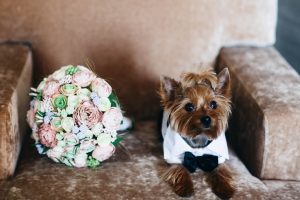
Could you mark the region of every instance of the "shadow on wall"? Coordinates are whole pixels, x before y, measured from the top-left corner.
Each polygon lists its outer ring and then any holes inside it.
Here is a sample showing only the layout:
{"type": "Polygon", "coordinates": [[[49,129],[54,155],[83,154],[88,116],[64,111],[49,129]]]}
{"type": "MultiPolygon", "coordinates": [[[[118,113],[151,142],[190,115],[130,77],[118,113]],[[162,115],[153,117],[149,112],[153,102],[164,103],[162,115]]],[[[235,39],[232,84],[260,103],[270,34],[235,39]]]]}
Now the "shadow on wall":
{"type": "Polygon", "coordinates": [[[85,49],[86,55],[82,55],[82,58],[77,58],[77,63],[64,63],[60,60],[56,60],[49,55],[42,47],[36,46],[34,59],[37,66],[34,75],[35,79],[35,86],[42,79],[40,78],[48,75],[61,66],[56,63],[62,63],[61,65],[73,64],[76,65],[81,64],[87,66],[87,59],[96,64],[90,68],[102,78],[106,79],[112,86],[116,93],[127,116],[129,116],[141,119],[145,119],[156,118],[160,109],[158,96],[156,93],[158,85],[158,80],[153,80],[155,79],[148,74],[144,66],[139,66],[132,57],[133,51],[130,41],[128,41],[123,38],[118,38],[118,36],[113,36],[114,40],[108,40],[104,43],[98,43],[94,41],[88,41],[85,43],[90,45],[85,49]]]}
{"type": "Polygon", "coordinates": [[[149,74],[143,66],[139,66],[132,57],[133,53],[133,49],[132,49],[129,41],[118,39],[111,42],[109,46],[101,46],[101,44],[97,45],[88,52],[89,58],[100,65],[95,68],[96,73],[108,80],[108,81],[116,91],[124,109],[130,108],[130,112],[129,115],[140,118],[147,117],[151,118],[156,117],[159,109],[159,104],[158,97],[155,91],[157,90],[157,84],[154,78],[149,77],[149,74]],[[142,109],[144,106],[145,110],[142,109]]]}

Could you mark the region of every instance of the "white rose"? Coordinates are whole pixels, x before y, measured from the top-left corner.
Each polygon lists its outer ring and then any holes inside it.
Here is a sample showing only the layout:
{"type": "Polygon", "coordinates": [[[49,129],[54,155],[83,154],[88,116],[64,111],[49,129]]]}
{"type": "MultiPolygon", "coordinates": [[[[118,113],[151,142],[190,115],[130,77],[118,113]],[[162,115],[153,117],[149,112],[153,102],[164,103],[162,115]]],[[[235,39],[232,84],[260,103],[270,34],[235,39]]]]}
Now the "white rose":
{"type": "Polygon", "coordinates": [[[47,152],[47,156],[53,160],[53,161],[58,162],[59,162],[59,160],[62,155],[64,151],[64,149],[60,146],[56,146],[53,148],[48,150],[47,152]]]}
{"type": "Polygon", "coordinates": [[[79,149],[81,152],[87,153],[92,152],[95,148],[95,144],[94,146],[93,141],[89,140],[84,140],[86,141],[81,142],[79,149]]]}
{"type": "Polygon", "coordinates": [[[104,128],[102,124],[103,123],[98,122],[100,123],[95,124],[95,125],[92,129],[92,133],[96,136],[98,136],[101,132],[102,134],[102,132],[104,128]]]}
{"type": "Polygon", "coordinates": [[[48,79],[44,78],[43,81],[41,81],[37,88],[38,92],[39,91],[43,90],[46,83],[46,80],[48,79]]]}
{"type": "Polygon", "coordinates": [[[71,133],[67,133],[65,134],[64,135],[64,139],[67,145],[72,146],[73,146],[79,143],[79,139],[78,138],[75,134],[71,133]]]}
{"type": "Polygon", "coordinates": [[[87,154],[83,152],[78,152],[75,156],[74,161],[74,166],[76,167],[80,167],[78,168],[82,167],[86,167],[87,161],[87,154]]]}
{"type": "Polygon", "coordinates": [[[121,111],[120,108],[113,108],[115,107],[111,108],[111,109],[104,113],[102,122],[106,129],[115,130],[119,130],[123,116],[121,111]]]}
{"type": "Polygon", "coordinates": [[[61,127],[67,132],[71,132],[72,129],[74,125],[74,121],[73,118],[69,117],[65,117],[67,118],[63,118],[61,121],[61,127]]]}
{"type": "Polygon", "coordinates": [[[111,157],[115,150],[115,149],[114,145],[111,144],[109,145],[102,147],[104,146],[97,146],[94,151],[93,150],[92,157],[93,157],[101,162],[105,160],[106,160],[111,157]]]}
{"type": "Polygon", "coordinates": [[[110,143],[114,141],[114,140],[110,134],[104,133],[102,133],[98,135],[97,139],[97,143],[101,146],[106,146],[110,144],[112,144],[110,143]]]}
{"type": "Polygon", "coordinates": [[[66,73],[67,72],[65,72],[68,66],[65,66],[61,68],[53,73],[50,77],[54,79],[55,80],[59,81],[65,77],[66,73]]]}

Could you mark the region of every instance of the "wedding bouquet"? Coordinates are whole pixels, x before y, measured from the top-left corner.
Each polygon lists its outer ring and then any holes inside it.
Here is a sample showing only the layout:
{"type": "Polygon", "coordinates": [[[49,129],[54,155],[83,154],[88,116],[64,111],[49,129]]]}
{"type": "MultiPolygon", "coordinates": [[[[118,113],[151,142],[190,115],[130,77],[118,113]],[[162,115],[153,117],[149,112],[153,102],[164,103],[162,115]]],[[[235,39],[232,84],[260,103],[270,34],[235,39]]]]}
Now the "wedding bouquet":
{"type": "Polygon", "coordinates": [[[37,88],[31,88],[32,92],[29,94],[34,97],[30,104],[30,109],[27,114],[27,120],[32,130],[32,137],[35,141],[35,146],[40,154],[45,154],[55,162],[63,163],[68,166],[81,167],[96,167],[100,165],[102,161],[106,160],[111,157],[115,150],[115,146],[121,141],[117,133],[122,123],[123,117],[119,102],[111,87],[104,79],[97,77],[95,73],[83,66],[75,66],[69,65],[61,68],[46,78],[39,84],[37,88]]]}

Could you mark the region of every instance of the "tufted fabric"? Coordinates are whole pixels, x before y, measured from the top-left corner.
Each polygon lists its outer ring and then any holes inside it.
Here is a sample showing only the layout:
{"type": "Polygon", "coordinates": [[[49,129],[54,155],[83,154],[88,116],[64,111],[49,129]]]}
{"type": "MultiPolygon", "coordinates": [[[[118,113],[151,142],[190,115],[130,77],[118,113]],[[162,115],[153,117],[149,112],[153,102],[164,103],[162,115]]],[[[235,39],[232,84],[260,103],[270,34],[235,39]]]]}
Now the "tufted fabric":
{"type": "MultiPolygon", "coordinates": [[[[94,169],[81,169],[69,168],[64,165],[51,162],[47,157],[40,158],[33,147],[31,140],[27,142],[21,157],[18,169],[14,178],[5,182],[0,182],[0,193],[4,194],[6,200],[31,199],[37,200],[42,199],[101,199],[151,199],[155,200],[160,199],[178,199],[178,196],[172,192],[170,187],[159,178],[163,171],[167,166],[163,158],[162,145],[159,139],[161,134],[157,131],[156,124],[152,121],[138,122],[135,131],[126,136],[122,143],[127,148],[127,153],[119,149],[113,159],[103,164],[102,168],[94,169]]],[[[258,179],[252,176],[238,158],[230,151],[231,159],[228,163],[230,167],[234,172],[234,177],[238,185],[237,192],[233,199],[262,199],[268,197],[268,188],[258,179]]],[[[218,199],[212,192],[205,180],[205,177],[202,172],[197,172],[192,174],[195,187],[195,195],[190,199],[218,199]]]]}
{"type": "MultiPolygon", "coordinates": [[[[137,122],[135,130],[127,135],[121,143],[126,147],[126,151],[118,149],[112,160],[105,162],[101,168],[95,169],[91,169],[69,168],[64,165],[54,163],[47,158],[40,158],[32,144],[32,140],[26,140],[26,141],[15,177],[6,181],[0,181],[0,193],[5,200],[15,200],[64,199],[68,200],[87,199],[91,200],[96,199],[147,199],[151,200],[168,199],[180,199],[176,194],[172,192],[170,187],[159,178],[162,173],[168,166],[163,158],[162,148],[162,144],[160,140],[160,134],[157,130],[156,124],[152,121],[144,121],[142,122],[137,122]]],[[[299,197],[300,186],[299,182],[266,181],[264,182],[251,175],[247,169],[232,151],[230,151],[230,159],[227,163],[234,174],[237,186],[237,191],[232,200],[247,199],[296,199],[299,197]]],[[[219,199],[212,192],[206,181],[203,172],[197,172],[192,174],[192,178],[195,186],[195,195],[191,199],[215,200],[219,199]]]]}
{"type": "Polygon", "coordinates": [[[218,68],[220,71],[225,66],[229,67],[233,81],[233,100],[234,106],[233,117],[230,125],[230,129],[229,139],[234,145],[236,151],[243,161],[249,168],[251,172],[261,179],[271,179],[300,180],[300,153],[299,149],[300,143],[299,139],[300,129],[300,77],[273,47],[261,48],[237,47],[233,48],[225,48],[221,50],[218,68]]]}
{"type": "Polygon", "coordinates": [[[148,1],[134,0],[121,1],[101,0],[90,0],[86,1],[78,0],[54,0],[50,1],[30,0],[15,1],[7,0],[0,0],[0,41],[11,39],[31,41],[35,53],[34,61],[37,67],[34,73],[34,79],[39,82],[42,77],[51,73],[60,66],[71,64],[85,64],[87,58],[91,60],[96,64],[92,68],[102,77],[106,78],[116,90],[124,107],[130,115],[139,118],[154,118],[158,112],[159,108],[158,97],[156,93],[157,84],[161,75],[177,76],[184,71],[197,71],[200,66],[212,66],[221,46],[227,45],[244,44],[263,46],[273,44],[275,39],[275,33],[277,4],[277,0],[253,0],[249,1],[241,0],[191,0],[187,1],[175,0],[152,0],[148,1]]]}
{"type": "Polygon", "coordinates": [[[31,84],[32,62],[31,52],[29,48],[20,44],[0,44],[0,179],[13,175],[18,159],[24,135],[26,134],[27,126],[25,119],[29,101],[29,95],[28,97],[29,89],[31,84]]]}

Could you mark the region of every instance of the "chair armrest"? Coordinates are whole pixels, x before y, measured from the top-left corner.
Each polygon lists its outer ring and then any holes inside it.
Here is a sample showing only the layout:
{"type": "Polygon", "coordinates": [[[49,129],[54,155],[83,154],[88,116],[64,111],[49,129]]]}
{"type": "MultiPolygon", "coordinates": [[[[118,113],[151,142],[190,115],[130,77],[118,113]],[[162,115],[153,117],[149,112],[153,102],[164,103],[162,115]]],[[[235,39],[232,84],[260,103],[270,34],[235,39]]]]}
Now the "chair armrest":
{"type": "Polygon", "coordinates": [[[13,175],[21,148],[22,141],[27,131],[26,116],[26,112],[29,106],[29,95],[28,95],[31,83],[32,75],[32,56],[30,48],[24,44],[8,42],[0,44],[0,180],[12,175],[13,175]]]}
{"type": "Polygon", "coordinates": [[[237,153],[252,173],[259,178],[267,179],[300,180],[300,153],[299,149],[300,145],[300,78],[298,74],[282,57],[273,47],[256,48],[252,47],[235,47],[233,48],[224,48],[221,50],[217,66],[217,71],[220,71],[224,66],[229,67],[232,79],[232,92],[233,112],[228,133],[228,139],[237,153]]]}

